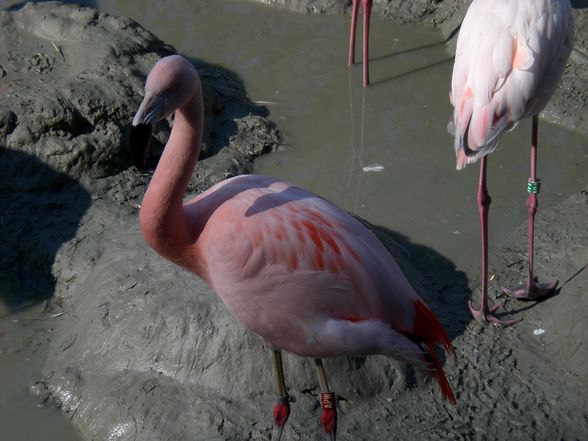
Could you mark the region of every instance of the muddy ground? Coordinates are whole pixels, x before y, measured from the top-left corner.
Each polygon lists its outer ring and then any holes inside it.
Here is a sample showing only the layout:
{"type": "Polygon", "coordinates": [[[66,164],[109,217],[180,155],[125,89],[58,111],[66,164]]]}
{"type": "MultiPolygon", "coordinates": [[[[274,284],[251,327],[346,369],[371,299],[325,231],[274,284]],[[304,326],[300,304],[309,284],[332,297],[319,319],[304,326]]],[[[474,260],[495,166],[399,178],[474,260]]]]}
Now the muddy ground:
{"type": "MultiPolygon", "coordinates": [[[[203,282],[157,257],[143,242],[137,224],[137,208],[150,176],[133,166],[135,154],[129,140],[129,124],[141,98],[144,76],[155,60],[174,50],[132,21],[86,9],[45,3],[0,13],[0,281],[11,288],[2,300],[5,315],[34,302],[46,302],[49,330],[30,342],[47,351],[47,360],[32,389],[41,401],[59,406],[87,440],[261,440],[269,438],[274,393],[268,353],[256,337],[244,329],[203,282]]],[[[558,205],[539,212],[537,273],[544,279],[557,276],[562,282],[558,296],[541,303],[508,301],[507,310],[524,321],[512,328],[498,329],[473,322],[465,307],[468,298],[478,299],[478,278],[455,270],[452,261],[387,229],[373,227],[448,330],[458,354],[458,364],[445,364],[459,402],[455,407],[442,401],[435,386],[423,373],[384,357],[328,359],[332,388],[340,394],[339,439],[460,440],[483,439],[580,440],[588,438],[586,324],[588,301],[582,290],[588,285],[588,187],[558,205]]],[[[250,102],[236,73],[194,59],[203,78],[207,100],[206,155],[194,175],[190,190],[196,192],[225,177],[249,171],[254,157],[281,147],[280,131],[266,118],[268,111],[250,102]]],[[[586,10],[576,8],[577,45],[561,85],[546,112],[547,117],[586,133],[586,10]]],[[[292,415],[283,437],[287,440],[321,439],[316,382],[311,362],[287,355],[286,369],[293,398],[292,415]]],[[[456,21],[464,1],[421,1],[409,2],[375,2],[375,12],[394,14],[393,18],[442,26],[456,21]]],[[[498,275],[491,284],[493,298],[501,286],[520,282],[525,276],[525,226],[513,232],[511,246],[492,255],[490,272],[498,275]]],[[[289,1],[298,11],[348,12],[348,1],[289,1]]],[[[155,155],[170,130],[165,124],[156,135],[155,155]]]]}

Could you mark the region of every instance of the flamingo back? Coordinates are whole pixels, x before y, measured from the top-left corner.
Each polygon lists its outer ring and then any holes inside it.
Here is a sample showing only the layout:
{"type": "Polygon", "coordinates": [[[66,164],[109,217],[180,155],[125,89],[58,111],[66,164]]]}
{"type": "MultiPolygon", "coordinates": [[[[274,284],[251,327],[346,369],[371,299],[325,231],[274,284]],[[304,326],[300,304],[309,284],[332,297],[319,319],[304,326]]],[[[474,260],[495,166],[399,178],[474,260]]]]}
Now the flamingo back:
{"type": "Polygon", "coordinates": [[[458,170],[494,150],[502,133],[513,128],[521,118],[537,114],[544,108],[556,87],[572,48],[573,24],[569,0],[474,0],[468,10],[462,24],[457,44],[450,97],[454,110],[453,121],[458,170]]]}
{"type": "Polygon", "coordinates": [[[398,340],[413,352],[422,353],[408,336],[419,336],[424,341],[434,334],[430,340],[449,345],[447,337],[434,315],[419,298],[393,258],[375,236],[358,221],[326,200],[286,182],[266,177],[246,175],[224,181],[186,204],[185,211],[199,214],[193,218],[206,218],[196,245],[206,268],[199,273],[219,295],[228,308],[249,328],[261,336],[269,345],[304,356],[355,355],[382,352],[374,342],[367,341],[370,335],[365,328],[379,335],[384,331],[381,325],[397,334],[385,338],[398,340]],[[336,330],[348,336],[348,351],[340,341],[324,339],[323,345],[317,335],[333,334],[336,330]],[[356,325],[356,342],[334,322],[356,325]]]}

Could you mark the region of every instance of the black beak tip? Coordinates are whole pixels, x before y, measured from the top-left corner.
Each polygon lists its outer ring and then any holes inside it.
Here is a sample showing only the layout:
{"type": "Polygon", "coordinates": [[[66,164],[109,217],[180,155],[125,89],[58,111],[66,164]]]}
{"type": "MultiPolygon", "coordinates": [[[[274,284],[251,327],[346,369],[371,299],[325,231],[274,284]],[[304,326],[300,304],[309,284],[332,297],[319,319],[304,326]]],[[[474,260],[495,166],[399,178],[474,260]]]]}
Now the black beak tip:
{"type": "Polygon", "coordinates": [[[153,128],[150,124],[141,124],[131,126],[130,139],[130,146],[135,166],[140,170],[145,170],[149,156],[149,153],[153,128]]]}

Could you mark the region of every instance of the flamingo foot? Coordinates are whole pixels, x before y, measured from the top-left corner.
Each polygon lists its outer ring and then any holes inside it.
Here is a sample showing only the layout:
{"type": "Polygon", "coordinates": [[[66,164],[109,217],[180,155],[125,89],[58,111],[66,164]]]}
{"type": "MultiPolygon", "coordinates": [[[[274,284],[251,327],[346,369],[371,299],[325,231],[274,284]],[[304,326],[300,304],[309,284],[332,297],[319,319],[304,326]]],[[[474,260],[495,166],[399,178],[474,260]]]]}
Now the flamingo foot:
{"type": "Polygon", "coordinates": [[[498,303],[488,310],[486,312],[482,306],[479,310],[475,309],[471,301],[468,304],[469,311],[476,320],[482,323],[491,324],[498,327],[508,327],[513,325],[521,321],[521,319],[506,320],[502,320],[498,318],[494,315],[495,312],[504,306],[504,301],[498,303]]]}
{"type": "Polygon", "coordinates": [[[524,284],[511,288],[507,288],[503,287],[502,290],[504,293],[521,300],[538,300],[546,298],[554,294],[555,291],[559,282],[558,280],[547,283],[540,283],[533,280],[533,282],[524,284]]]}
{"type": "Polygon", "coordinates": [[[273,412],[274,419],[274,423],[271,437],[271,441],[280,441],[282,434],[284,426],[289,416],[290,410],[289,402],[289,398],[286,394],[286,396],[279,396],[273,412]]]}
{"type": "Polygon", "coordinates": [[[337,420],[336,405],[336,400],[334,392],[320,392],[320,401],[322,409],[321,422],[322,423],[326,441],[336,441],[336,424],[337,420]]]}

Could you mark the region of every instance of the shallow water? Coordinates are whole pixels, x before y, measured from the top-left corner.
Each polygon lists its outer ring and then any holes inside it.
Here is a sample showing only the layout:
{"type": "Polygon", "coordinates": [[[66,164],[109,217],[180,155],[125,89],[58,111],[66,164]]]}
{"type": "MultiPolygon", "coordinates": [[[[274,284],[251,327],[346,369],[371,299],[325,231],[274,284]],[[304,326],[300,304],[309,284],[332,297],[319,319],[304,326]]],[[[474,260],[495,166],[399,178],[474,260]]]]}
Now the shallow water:
{"type": "Polygon", "coordinates": [[[30,393],[30,387],[37,379],[45,358],[43,334],[51,334],[50,318],[42,311],[43,307],[39,305],[27,310],[0,319],[0,439],[8,441],[35,441],[42,440],[77,441],[81,439],[65,419],[61,411],[53,406],[38,403],[30,393]]]}
{"type": "MultiPolygon", "coordinates": [[[[243,2],[208,0],[139,1],[108,0],[83,2],[108,12],[133,18],[186,55],[221,65],[236,72],[243,80],[252,100],[267,104],[271,117],[285,133],[286,149],[259,159],[254,172],[281,177],[318,193],[370,221],[406,236],[411,242],[427,246],[456,264],[456,268],[474,276],[478,269],[478,221],[476,203],[477,164],[457,173],[454,167],[453,143],[445,128],[451,112],[448,97],[452,61],[439,33],[433,30],[398,25],[375,18],[372,25],[371,74],[373,85],[366,90],[361,87],[361,66],[346,67],[348,17],[299,15],[243,2]]],[[[26,391],[43,356],[19,345],[27,339],[21,335],[20,315],[0,319],[0,389],[0,427],[7,428],[10,440],[47,439],[76,440],[76,434],[54,409],[39,408],[26,391]]],[[[527,120],[505,137],[489,161],[489,189],[493,198],[490,219],[492,247],[503,244],[509,232],[526,220],[526,183],[528,175],[530,124],[527,120]]],[[[539,176],[545,180],[539,203],[544,207],[559,202],[583,186],[588,158],[587,139],[567,130],[544,123],[540,125],[539,176]]]]}

